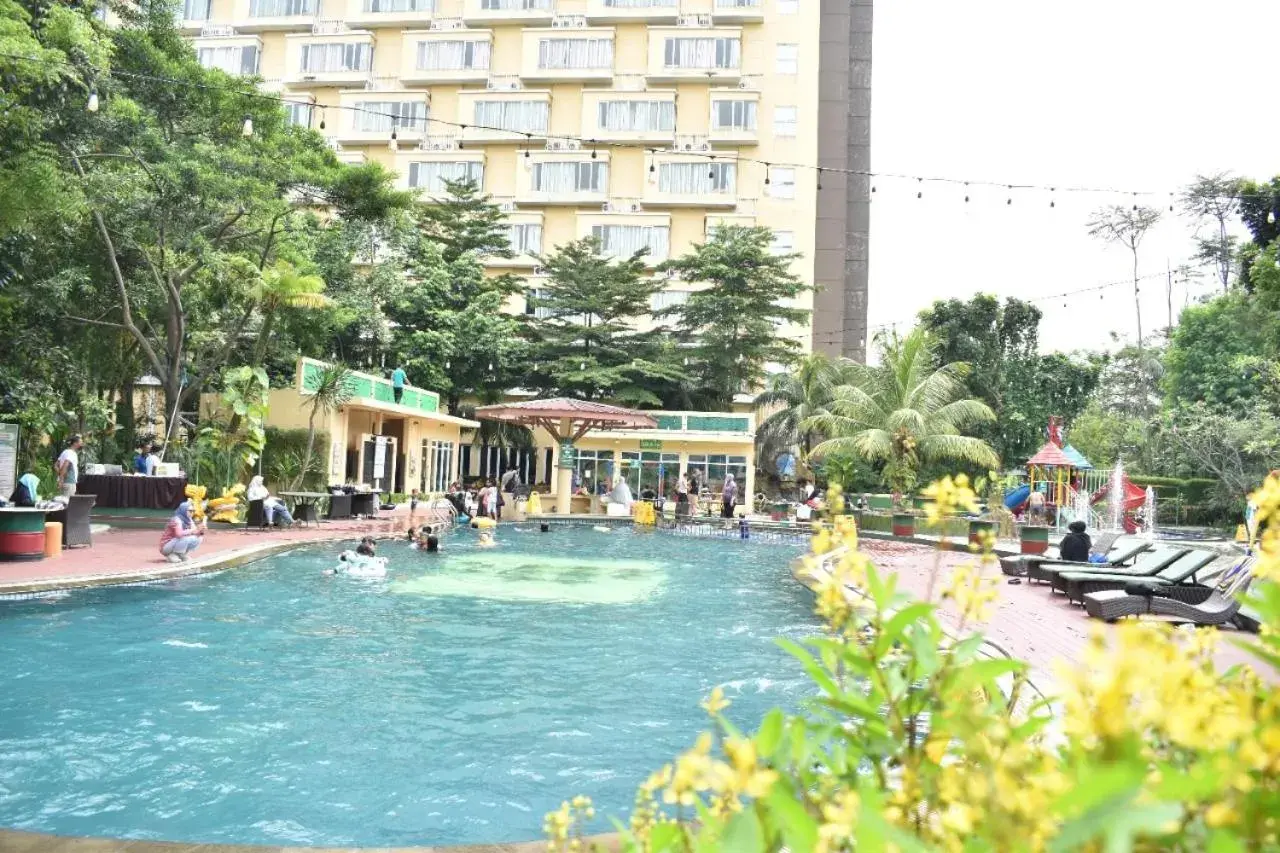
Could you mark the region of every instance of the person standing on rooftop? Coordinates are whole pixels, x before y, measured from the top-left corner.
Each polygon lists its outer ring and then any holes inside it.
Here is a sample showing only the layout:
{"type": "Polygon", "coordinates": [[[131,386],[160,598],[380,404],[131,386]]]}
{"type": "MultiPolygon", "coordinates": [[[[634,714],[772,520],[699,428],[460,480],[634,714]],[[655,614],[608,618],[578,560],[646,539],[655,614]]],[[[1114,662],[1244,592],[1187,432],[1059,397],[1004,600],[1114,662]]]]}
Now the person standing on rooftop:
{"type": "Polygon", "coordinates": [[[402,398],[405,385],[407,380],[406,373],[401,367],[397,366],[393,371],[391,377],[394,399],[395,403],[399,404],[402,398]]]}

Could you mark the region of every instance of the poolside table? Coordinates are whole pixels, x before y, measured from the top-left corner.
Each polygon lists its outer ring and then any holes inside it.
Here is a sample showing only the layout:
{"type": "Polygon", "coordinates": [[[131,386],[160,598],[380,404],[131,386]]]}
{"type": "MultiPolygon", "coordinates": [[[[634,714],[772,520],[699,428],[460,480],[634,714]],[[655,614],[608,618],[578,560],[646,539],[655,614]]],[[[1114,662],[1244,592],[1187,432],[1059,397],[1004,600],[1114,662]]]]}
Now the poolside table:
{"type": "Polygon", "coordinates": [[[173,510],[185,499],[186,477],[166,477],[135,475],[81,475],[77,484],[77,492],[96,496],[96,508],[134,508],[160,510],[173,510]]]}
{"type": "Polygon", "coordinates": [[[329,493],[315,492],[280,492],[281,497],[292,498],[294,502],[293,515],[296,522],[305,523],[319,523],[318,505],[319,501],[330,498],[329,493]]]}
{"type": "Polygon", "coordinates": [[[44,558],[45,548],[45,526],[46,516],[53,510],[27,507],[0,507],[0,561],[37,561],[44,558]]]}

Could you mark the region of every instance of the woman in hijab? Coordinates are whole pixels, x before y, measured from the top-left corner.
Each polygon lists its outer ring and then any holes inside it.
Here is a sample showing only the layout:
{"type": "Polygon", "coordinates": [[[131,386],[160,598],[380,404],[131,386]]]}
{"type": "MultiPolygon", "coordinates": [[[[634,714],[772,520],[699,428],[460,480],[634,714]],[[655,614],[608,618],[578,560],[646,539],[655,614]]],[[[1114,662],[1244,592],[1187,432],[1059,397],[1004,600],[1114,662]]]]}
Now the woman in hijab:
{"type": "Polygon", "coordinates": [[[630,488],[626,481],[621,475],[615,476],[614,486],[610,496],[610,502],[622,504],[629,512],[634,501],[630,488]]]}
{"type": "Polygon", "coordinates": [[[10,498],[12,504],[19,507],[35,507],[39,500],[39,479],[32,473],[27,473],[20,478],[10,498]]]}
{"type": "Polygon", "coordinates": [[[265,487],[263,477],[259,475],[253,477],[245,493],[247,500],[252,501],[259,500],[263,501],[263,510],[266,523],[271,526],[275,517],[279,517],[280,521],[287,526],[291,526],[293,522],[292,516],[283,501],[270,495],[269,490],[265,487]]]}
{"type": "Polygon", "coordinates": [[[164,529],[160,542],[160,551],[172,564],[189,560],[189,554],[198,547],[205,532],[203,525],[198,525],[192,520],[193,504],[189,498],[180,504],[164,529]]]}
{"type": "Polygon", "coordinates": [[[722,490],[722,518],[733,518],[737,493],[737,486],[732,473],[726,475],[722,490]]]}

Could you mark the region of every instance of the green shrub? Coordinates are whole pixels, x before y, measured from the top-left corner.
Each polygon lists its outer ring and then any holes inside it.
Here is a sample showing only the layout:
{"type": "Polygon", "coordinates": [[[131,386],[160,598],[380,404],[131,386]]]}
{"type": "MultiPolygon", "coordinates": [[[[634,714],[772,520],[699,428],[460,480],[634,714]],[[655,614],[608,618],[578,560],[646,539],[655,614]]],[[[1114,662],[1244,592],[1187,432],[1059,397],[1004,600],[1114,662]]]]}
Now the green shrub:
{"type": "MultiPolygon", "coordinates": [[[[305,457],[308,431],[304,429],[282,429],[267,427],[266,440],[262,455],[262,469],[266,485],[275,491],[292,489],[300,471],[305,457]]],[[[301,490],[308,491],[321,490],[328,485],[325,475],[330,443],[328,432],[316,431],[314,449],[307,475],[302,481],[301,490]]]]}

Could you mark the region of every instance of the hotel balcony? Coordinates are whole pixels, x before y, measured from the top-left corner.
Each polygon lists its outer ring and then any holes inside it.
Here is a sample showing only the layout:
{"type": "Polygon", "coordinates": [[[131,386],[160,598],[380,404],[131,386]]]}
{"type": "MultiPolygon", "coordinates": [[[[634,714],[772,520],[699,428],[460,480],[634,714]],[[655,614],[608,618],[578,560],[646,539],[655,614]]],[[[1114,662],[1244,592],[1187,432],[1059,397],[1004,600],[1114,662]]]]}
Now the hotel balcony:
{"type": "Polygon", "coordinates": [[[521,205],[601,206],[608,200],[610,161],[608,152],[578,151],[541,151],[531,153],[529,157],[520,157],[516,180],[516,202],[521,205]]]}
{"type": "Polygon", "coordinates": [[[538,26],[551,24],[556,14],[554,0],[463,0],[463,19],[469,24],[508,23],[538,26]]]}
{"type": "Polygon", "coordinates": [[[763,0],[714,0],[712,12],[715,22],[756,23],[764,21],[763,0]]]}
{"type": "Polygon", "coordinates": [[[185,35],[194,35],[210,25],[211,11],[211,0],[186,0],[175,10],[175,27],[185,35]]]}
{"type": "Polygon", "coordinates": [[[758,125],[760,108],[760,92],[749,89],[723,89],[711,88],[710,93],[710,111],[708,140],[715,146],[756,145],[759,141],[758,125]]]}
{"type": "Polygon", "coordinates": [[[538,256],[545,251],[543,239],[544,216],[541,212],[517,210],[514,199],[493,197],[492,201],[507,213],[504,225],[508,230],[508,237],[512,248],[513,256],[509,258],[489,256],[484,259],[485,266],[493,268],[517,268],[530,269],[537,266],[539,262],[538,256]]]}
{"type": "Polygon", "coordinates": [[[583,136],[610,143],[660,144],[668,148],[673,144],[675,136],[676,94],[674,90],[657,90],[631,91],[619,89],[584,89],[582,95],[583,111],[581,125],[583,136]]]}
{"type": "Polygon", "coordinates": [[[706,26],[651,27],[649,33],[647,78],[652,82],[670,82],[696,80],[715,82],[737,81],[742,75],[742,41],[740,28],[711,26],[708,21],[706,26]]]}
{"type": "Polygon", "coordinates": [[[231,27],[205,27],[201,36],[192,40],[199,64],[206,68],[216,68],[234,75],[257,75],[259,68],[259,64],[262,53],[262,39],[255,35],[237,35],[231,27]]]}
{"type": "Polygon", "coordinates": [[[232,4],[232,20],[239,31],[248,32],[283,31],[310,31],[319,21],[320,0],[235,0],[232,4]]]}
{"type": "Polygon", "coordinates": [[[433,138],[427,138],[420,148],[412,150],[399,150],[395,157],[395,168],[398,175],[397,188],[417,191],[421,201],[429,201],[435,198],[442,198],[448,193],[443,181],[473,180],[483,191],[485,175],[485,155],[483,151],[449,149],[433,138]]]}
{"type": "Polygon", "coordinates": [[[638,201],[615,200],[609,203],[611,210],[597,213],[579,213],[577,217],[577,238],[595,237],[599,241],[604,255],[620,259],[630,258],[639,248],[649,249],[645,261],[648,266],[654,267],[670,258],[670,238],[671,218],[669,214],[641,212],[638,201]]]}
{"type": "Polygon", "coordinates": [[[455,28],[405,31],[401,37],[400,80],[406,84],[460,83],[487,81],[489,75],[492,40],[492,31],[455,28]]]}
{"type": "Polygon", "coordinates": [[[585,17],[592,23],[625,22],[673,23],[679,18],[679,0],[587,0],[585,17]]]}
{"type": "Polygon", "coordinates": [[[367,86],[372,79],[373,57],[375,42],[373,33],[334,26],[332,32],[316,32],[308,34],[290,34],[286,36],[285,59],[285,84],[293,86],[367,86]]]}
{"type": "Polygon", "coordinates": [[[738,200],[738,164],[729,160],[678,154],[659,154],[652,157],[653,172],[648,173],[642,202],[647,207],[698,207],[703,208],[736,207],[738,200]]]}
{"type": "Polygon", "coordinates": [[[330,135],[341,143],[347,145],[388,144],[393,127],[399,146],[416,147],[428,134],[428,94],[423,91],[389,90],[358,90],[339,92],[339,115],[330,117],[336,126],[330,135]]]}
{"type": "Polygon", "coordinates": [[[434,16],[438,0],[346,0],[346,11],[343,20],[349,25],[373,29],[381,27],[420,27],[428,25],[434,16]]]}
{"type": "Polygon", "coordinates": [[[550,119],[551,95],[548,90],[529,90],[509,87],[519,85],[518,81],[507,78],[490,80],[491,88],[477,91],[460,91],[458,95],[458,121],[467,126],[461,134],[466,142],[494,142],[518,144],[546,138],[550,119]]]}
{"type": "Polygon", "coordinates": [[[553,28],[530,28],[523,31],[521,78],[527,81],[610,81],[614,76],[614,29],[607,27],[598,28],[578,27],[557,27],[553,28]]]}

